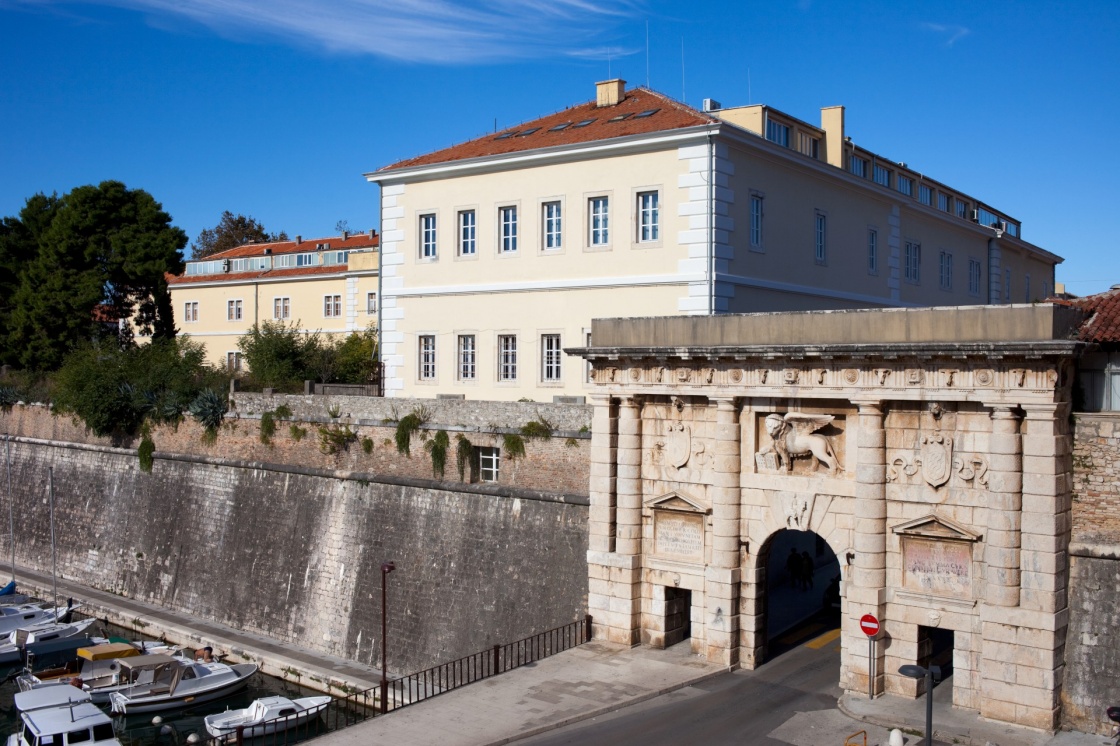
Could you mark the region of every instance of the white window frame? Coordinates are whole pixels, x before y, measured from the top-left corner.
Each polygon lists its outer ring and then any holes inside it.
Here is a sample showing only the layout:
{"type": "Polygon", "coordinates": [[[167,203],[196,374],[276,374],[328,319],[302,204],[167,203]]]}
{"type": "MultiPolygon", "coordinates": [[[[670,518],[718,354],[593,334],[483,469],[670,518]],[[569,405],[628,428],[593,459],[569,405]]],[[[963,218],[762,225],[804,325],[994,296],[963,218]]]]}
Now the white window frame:
{"type": "Polygon", "coordinates": [[[660,217],[659,190],[646,190],[638,192],[636,197],[637,221],[637,242],[645,244],[660,242],[660,217]]]}
{"type": "Polygon", "coordinates": [[[286,320],[290,318],[291,300],[290,296],[278,296],[273,298],[273,320],[286,320]]]}
{"type": "Polygon", "coordinates": [[[243,318],[243,299],[229,299],[227,302],[227,321],[241,321],[243,318]]]}
{"type": "Polygon", "coordinates": [[[199,302],[197,301],[184,301],[184,323],[198,323],[199,302]]]}
{"type": "Polygon", "coordinates": [[[458,246],[457,251],[459,257],[473,257],[477,255],[477,212],[473,209],[459,210],[457,217],[458,246]]]}
{"type": "Polygon", "coordinates": [[[541,383],[558,383],[562,381],[562,339],[560,333],[544,333],[540,335],[541,353],[541,383]]]}
{"type": "Polygon", "coordinates": [[[477,376],[477,336],[473,334],[458,334],[457,339],[457,381],[475,381],[477,376]]]}
{"type": "Polygon", "coordinates": [[[941,290],[952,291],[953,287],[953,256],[951,252],[941,250],[939,256],[939,282],[941,290]]]}
{"type": "Polygon", "coordinates": [[[419,255],[422,260],[435,260],[438,258],[437,235],[437,215],[433,212],[419,214],[419,223],[420,250],[419,255]]]}
{"type": "Polygon", "coordinates": [[[827,214],[819,210],[815,212],[814,231],[814,260],[816,264],[827,264],[827,214]]]}
{"type": "Polygon", "coordinates": [[[436,381],[436,336],[433,334],[422,334],[418,336],[418,379],[422,381],[436,381]]]}
{"type": "Polygon", "coordinates": [[[518,377],[517,346],[517,334],[498,334],[497,339],[497,377],[499,382],[516,382],[518,377]]]}
{"type": "Polygon", "coordinates": [[[904,271],[904,280],[908,283],[916,285],[920,283],[921,247],[920,242],[907,240],[904,245],[903,259],[904,271]]]}
{"type": "Polygon", "coordinates": [[[857,155],[853,154],[849,156],[849,172],[860,178],[867,178],[867,172],[868,160],[857,155]],[[859,167],[857,168],[857,163],[859,167]]]}
{"type": "Polygon", "coordinates": [[[790,148],[790,137],[791,127],[781,122],[767,118],[766,127],[766,139],[778,145],[786,148],[790,148]]]}
{"type": "Polygon", "coordinates": [[[543,251],[558,251],[563,249],[563,206],[561,200],[550,200],[542,203],[541,208],[542,241],[541,246],[543,251]]]}
{"type": "Polygon", "coordinates": [[[877,162],[873,164],[873,181],[878,184],[885,187],[890,188],[892,172],[889,168],[877,162]]]}
{"type": "Polygon", "coordinates": [[[610,198],[607,194],[588,197],[588,246],[594,248],[602,248],[610,245],[610,198]]]}
{"type": "Polygon", "coordinates": [[[367,300],[366,311],[367,315],[372,315],[377,313],[378,303],[378,295],[376,291],[367,291],[367,300]]]}
{"type": "Polygon", "coordinates": [[[501,254],[515,254],[518,250],[518,205],[504,205],[499,207],[499,249],[501,254]]]}
{"type": "Polygon", "coordinates": [[[500,473],[500,449],[497,447],[477,447],[479,470],[479,482],[498,482],[500,473]]]}
{"type": "Polygon", "coordinates": [[[875,227],[868,227],[867,252],[867,267],[869,275],[879,275],[878,229],[875,227]]]}
{"type": "Polygon", "coordinates": [[[241,351],[228,351],[226,359],[226,368],[227,372],[233,373],[242,372],[243,356],[241,351]]]}
{"type": "Polygon", "coordinates": [[[341,294],[325,294],[324,299],[323,314],[324,318],[340,318],[342,314],[341,294]]]}
{"type": "Polygon", "coordinates": [[[752,251],[763,252],[764,203],[764,195],[758,192],[751,192],[750,196],[749,211],[749,244],[752,251]]]}

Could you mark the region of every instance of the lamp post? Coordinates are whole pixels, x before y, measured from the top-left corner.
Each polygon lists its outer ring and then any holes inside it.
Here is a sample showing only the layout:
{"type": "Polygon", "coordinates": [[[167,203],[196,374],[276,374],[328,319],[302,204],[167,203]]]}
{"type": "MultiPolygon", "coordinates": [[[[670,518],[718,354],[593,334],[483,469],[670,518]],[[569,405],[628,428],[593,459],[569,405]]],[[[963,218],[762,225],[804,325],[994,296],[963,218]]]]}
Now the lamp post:
{"type": "Polygon", "coordinates": [[[386,601],[387,597],[386,588],[387,575],[395,569],[395,563],[391,561],[384,561],[381,565],[381,588],[382,596],[381,611],[382,633],[382,659],[380,689],[381,702],[380,707],[382,714],[387,713],[388,709],[387,646],[386,636],[387,632],[387,614],[386,601]]]}
{"type": "Polygon", "coordinates": [[[916,679],[925,679],[926,689],[926,722],[924,742],[925,746],[932,746],[933,714],[933,685],[935,678],[940,681],[941,671],[938,666],[925,667],[910,664],[899,667],[899,674],[916,679]]]}

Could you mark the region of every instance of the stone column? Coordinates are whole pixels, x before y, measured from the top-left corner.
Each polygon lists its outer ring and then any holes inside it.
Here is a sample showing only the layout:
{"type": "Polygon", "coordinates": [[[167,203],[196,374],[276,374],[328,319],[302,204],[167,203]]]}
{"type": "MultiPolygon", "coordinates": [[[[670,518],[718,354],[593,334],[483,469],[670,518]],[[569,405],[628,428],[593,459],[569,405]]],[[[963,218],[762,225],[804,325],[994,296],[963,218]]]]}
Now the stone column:
{"type": "Polygon", "coordinates": [[[1022,490],[1022,450],[1018,415],[1010,405],[994,405],[991,412],[992,430],[989,440],[989,485],[987,529],[985,540],[984,559],[986,566],[986,581],[985,604],[1012,608],[1019,605],[1022,490]]]}
{"type": "Polygon", "coordinates": [[[713,519],[711,562],[705,571],[706,637],[708,660],[730,666],[738,662],[738,612],[740,573],[740,479],[741,457],[739,411],[734,398],[713,399],[716,406],[715,447],[711,492],[713,519]]]}
{"type": "Polygon", "coordinates": [[[595,552],[613,552],[615,548],[616,522],[616,484],[617,412],[609,395],[590,395],[593,411],[590,456],[590,469],[589,492],[590,499],[589,522],[589,550],[595,552]]]}
{"type": "MultiPolygon", "coordinates": [[[[847,687],[849,691],[866,695],[868,691],[867,639],[859,627],[859,619],[865,614],[873,614],[885,625],[886,551],[886,457],[883,403],[879,401],[855,401],[859,411],[856,444],[856,496],[854,542],[854,559],[845,588],[847,612],[844,632],[844,667],[847,672],[847,687]]],[[[884,691],[884,645],[877,644],[873,692],[877,695],[884,691]]]]}
{"type": "Polygon", "coordinates": [[[1020,579],[1020,606],[1053,613],[1066,608],[1066,592],[1068,577],[1068,547],[1071,529],[1072,487],[1072,447],[1068,419],[1069,403],[1058,404],[1022,405],[1026,415],[1025,432],[1022,438],[1022,471],[1020,579]]]}

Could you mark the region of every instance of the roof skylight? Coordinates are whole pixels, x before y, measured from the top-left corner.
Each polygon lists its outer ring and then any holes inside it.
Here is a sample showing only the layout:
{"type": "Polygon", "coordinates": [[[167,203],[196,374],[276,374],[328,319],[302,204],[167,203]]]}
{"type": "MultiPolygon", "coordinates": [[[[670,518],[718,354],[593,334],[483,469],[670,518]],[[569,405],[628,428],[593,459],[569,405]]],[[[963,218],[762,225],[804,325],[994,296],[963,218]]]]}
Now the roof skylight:
{"type": "Polygon", "coordinates": [[[517,137],[522,137],[530,135],[538,131],[541,127],[534,127],[517,133],[517,137]]]}
{"type": "Polygon", "coordinates": [[[646,118],[651,116],[659,111],[659,109],[649,109],[651,110],[646,110],[634,115],[634,119],[642,118],[646,118]]]}
{"type": "Polygon", "coordinates": [[[567,128],[573,124],[570,122],[563,122],[547,130],[551,132],[561,131],[567,128]]]}
{"type": "Polygon", "coordinates": [[[584,127],[596,121],[596,118],[589,118],[591,119],[586,119],[579,122],[573,125],[573,128],[579,128],[584,127]]]}
{"type": "Polygon", "coordinates": [[[608,120],[608,122],[615,122],[622,121],[630,117],[632,113],[623,113],[625,114],[620,114],[608,120]]]}
{"type": "Polygon", "coordinates": [[[509,138],[516,134],[516,131],[510,131],[501,134],[494,138],[496,140],[500,140],[509,138]]]}

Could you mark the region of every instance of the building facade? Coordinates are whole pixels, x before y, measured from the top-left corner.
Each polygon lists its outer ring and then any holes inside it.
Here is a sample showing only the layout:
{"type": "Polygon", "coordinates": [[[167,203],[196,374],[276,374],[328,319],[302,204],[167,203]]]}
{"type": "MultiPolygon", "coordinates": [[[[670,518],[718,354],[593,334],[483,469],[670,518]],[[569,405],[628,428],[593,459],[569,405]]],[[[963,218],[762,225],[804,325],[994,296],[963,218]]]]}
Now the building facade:
{"type": "Polygon", "coordinates": [[[209,362],[236,372],[243,368],[237,340],[259,322],[274,321],[295,324],[305,333],[346,334],[376,325],[379,295],[378,254],[379,236],[373,231],[366,234],[350,234],[304,241],[299,235],[294,241],[247,244],[188,263],[183,275],[168,279],[178,330],[205,345],[209,362]]]}
{"type": "Polygon", "coordinates": [[[473,399],[536,399],[586,395],[592,390],[587,366],[560,353],[561,348],[586,344],[592,317],[727,313],[808,309],[980,304],[1033,301],[1053,292],[1053,268],[1060,258],[1023,240],[1020,222],[971,196],[853,144],[845,134],[843,107],[823,108],[819,128],[763,105],[698,111],[652,91],[613,80],[598,84],[594,101],[440,151],[394,164],[366,176],[381,187],[383,359],[389,396],[461,395],[473,399]]]}
{"type": "Polygon", "coordinates": [[[779,627],[773,570],[786,559],[774,550],[788,535],[810,537],[839,574],[841,686],[855,696],[919,695],[922,684],[898,673],[904,664],[952,666],[952,702],[992,719],[1050,730],[1059,724],[1067,629],[1072,457],[1069,411],[1074,362],[1084,344],[1074,339],[1081,312],[1043,304],[1036,306],[826,312],[689,318],[595,320],[592,347],[576,351],[594,363],[594,412],[590,478],[589,605],[596,638],[662,647],[688,637],[693,650],[721,664],[754,668],[765,660],[779,627]],[[870,613],[882,626],[871,648],[859,620],[870,613]]]}

